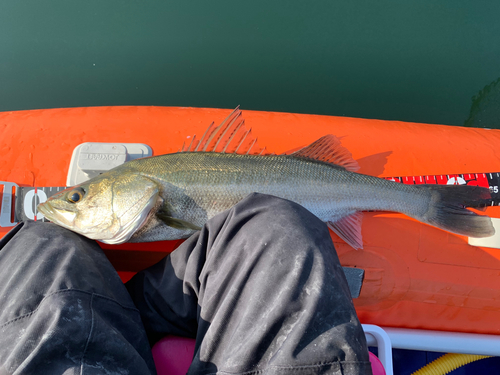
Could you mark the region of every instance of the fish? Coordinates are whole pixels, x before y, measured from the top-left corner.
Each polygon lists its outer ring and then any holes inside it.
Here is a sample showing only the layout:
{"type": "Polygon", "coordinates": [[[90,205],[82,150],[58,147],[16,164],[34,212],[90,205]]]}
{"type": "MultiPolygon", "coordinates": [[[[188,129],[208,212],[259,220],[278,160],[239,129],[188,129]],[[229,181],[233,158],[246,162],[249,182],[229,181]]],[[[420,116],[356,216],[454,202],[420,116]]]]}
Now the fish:
{"type": "Polygon", "coordinates": [[[447,231],[471,237],[489,237],[495,232],[489,217],[467,209],[490,199],[489,189],[476,186],[407,185],[372,176],[357,173],[359,166],[350,153],[334,135],[326,135],[309,145],[293,152],[276,155],[258,146],[257,140],[246,127],[238,107],[218,126],[211,124],[199,141],[194,135],[189,145],[184,144],[179,152],[129,161],[81,184],[66,189],[38,205],[38,210],[52,222],[85,236],[109,244],[171,240],[187,238],[200,229],[209,219],[233,206],[250,194],[259,193],[272,195],[293,201],[303,206],[327,224],[329,228],[355,249],[363,248],[361,229],[362,211],[389,211],[402,213],[425,223],[447,231]]]}

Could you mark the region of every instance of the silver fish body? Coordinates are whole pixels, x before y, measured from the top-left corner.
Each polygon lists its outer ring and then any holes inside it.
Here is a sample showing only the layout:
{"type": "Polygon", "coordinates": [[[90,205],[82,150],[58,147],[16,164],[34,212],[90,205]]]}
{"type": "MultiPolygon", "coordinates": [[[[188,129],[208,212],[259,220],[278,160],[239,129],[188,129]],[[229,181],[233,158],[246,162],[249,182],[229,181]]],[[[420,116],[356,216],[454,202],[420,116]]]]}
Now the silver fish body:
{"type": "MultiPolygon", "coordinates": [[[[129,162],[80,185],[63,191],[38,207],[40,211],[52,221],[89,237],[109,243],[158,241],[186,238],[203,225],[208,219],[228,209],[250,194],[255,192],[277,196],[299,203],[335,229],[339,229],[336,225],[360,211],[375,210],[400,212],[429,224],[458,233],[479,237],[492,235],[494,231],[489,218],[475,214],[462,207],[473,201],[484,199],[488,189],[464,186],[445,187],[439,186],[411,186],[348,171],[336,165],[312,159],[288,155],[266,156],[245,155],[211,152],[181,152],[155,157],[141,159],[129,162]],[[83,194],[81,201],[68,204],[68,195],[80,188],[83,194]],[[103,199],[95,200],[97,194],[106,195],[103,199]]],[[[355,247],[361,247],[360,240],[353,240],[349,242],[355,247]]],[[[342,237],[349,241],[349,234],[344,233],[342,237]]]]}
{"type": "MultiPolygon", "coordinates": [[[[209,153],[177,153],[131,163],[128,168],[136,168],[137,172],[157,182],[162,188],[159,196],[166,202],[161,208],[170,216],[184,220],[200,227],[210,218],[234,205],[248,195],[255,192],[277,196],[299,203],[325,222],[334,222],[357,211],[374,210],[382,210],[402,212],[412,216],[424,215],[430,199],[430,192],[370,176],[349,172],[330,164],[289,156],[261,156],[209,153]]],[[[179,238],[177,234],[166,234],[167,228],[163,228],[154,239],[146,231],[134,237],[137,241],[179,238]]],[[[184,235],[193,233],[188,231],[184,235]]]]}

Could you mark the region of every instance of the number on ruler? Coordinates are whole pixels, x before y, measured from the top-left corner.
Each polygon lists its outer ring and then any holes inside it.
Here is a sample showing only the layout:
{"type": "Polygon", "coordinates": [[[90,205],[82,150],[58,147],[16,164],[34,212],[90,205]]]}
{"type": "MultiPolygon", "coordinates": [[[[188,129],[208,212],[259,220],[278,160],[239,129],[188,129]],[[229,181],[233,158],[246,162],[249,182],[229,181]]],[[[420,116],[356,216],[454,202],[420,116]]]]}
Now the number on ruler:
{"type": "MultiPolygon", "coordinates": [[[[46,193],[42,189],[37,189],[36,194],[34,188],[26,193],[24,200],[24,213],[30,220],[35,220],[35,213],[37,205],[46,201],[47,197],[46,193]]],[[[42,220],[44,217],[42,213],[37,212],[36,216],[36,220],[42,220]]]]}

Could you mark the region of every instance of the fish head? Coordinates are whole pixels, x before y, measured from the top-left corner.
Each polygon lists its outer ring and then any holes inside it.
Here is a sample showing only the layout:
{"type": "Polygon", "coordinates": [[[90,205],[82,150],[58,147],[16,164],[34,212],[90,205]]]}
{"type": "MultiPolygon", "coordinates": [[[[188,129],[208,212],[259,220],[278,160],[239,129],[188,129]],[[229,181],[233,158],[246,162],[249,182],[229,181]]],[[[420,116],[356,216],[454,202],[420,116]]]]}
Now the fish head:
{"type": "Polygon", "coordinates": [[[38,205],[38,209],[46,218],[54,223],[92,239],[95,239],[108,244],[118,244],[128,241],[136,231],[144,225],[148,219],[152,210],[157,204],[160,198],[158,185],[152,180],[139,174],[107,172],[101,175],[83,183],[64,190],[51,197],[45,202],[38,205]]]}

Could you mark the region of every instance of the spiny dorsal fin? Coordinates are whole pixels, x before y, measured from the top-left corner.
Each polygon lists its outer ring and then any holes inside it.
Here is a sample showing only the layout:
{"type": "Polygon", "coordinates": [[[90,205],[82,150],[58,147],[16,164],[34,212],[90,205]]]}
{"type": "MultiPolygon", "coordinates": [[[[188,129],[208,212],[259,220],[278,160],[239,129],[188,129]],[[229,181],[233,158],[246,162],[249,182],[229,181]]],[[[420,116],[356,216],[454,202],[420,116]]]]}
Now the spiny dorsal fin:
{"type": "Polygon", "coordinates": [[[183,145],[181,152],[209,152],[230,153],[256,155],[265,155],[265,148],[260,148],[257,144],[257,139],[251,133],[251,129],[247,130],[244,125],[245,121],[241,117],[241,112],[238,107],[217,127],[213,123],[209,126],[200,140],[197,140],[194,135],[189,146],[183,145]]]}
{"type": "Polygon", "coordinates": [[[322,161],[340,166],[351,172],[355,172],[360,169],[358,162],[353,159],[351,153],[346,148],[342,146],[339,138],[333,135],[326,135],[311,144],[289,155],[294,156],[308,158],[322,161]]]}
{"type": "MultiPolygon", "coordinates": [[[[245,120],[241,117],[242,113],[238,106],[221,124],[217,126],[213,123],[209,126],[200,140],[193,136],[189,145],[183,145],[181,152],[208,152],[231,153],[253,155],[274,155],[266,152],[266,148],[258,147],[257,140],[251,133],[251,129],[247,130],[245,127],[245,120]]],[[[332,135],[326,135],[309,145],[288,155],[313,159],[335,164],[348,170],[354,172],[359,169],[359,165],[352,157],[351,153],[341,145],[340,139],[332,135]]]]}
{"type": "Polygon", "coordinates": [[[356,212],[335,222],[328,222],[327,226],[348,244],[355,249],[363,249],[363,244],[361,230],[361,225],[363,216],[362,212],[356,212]]]}

